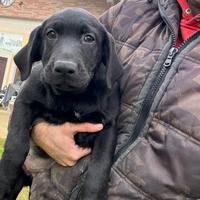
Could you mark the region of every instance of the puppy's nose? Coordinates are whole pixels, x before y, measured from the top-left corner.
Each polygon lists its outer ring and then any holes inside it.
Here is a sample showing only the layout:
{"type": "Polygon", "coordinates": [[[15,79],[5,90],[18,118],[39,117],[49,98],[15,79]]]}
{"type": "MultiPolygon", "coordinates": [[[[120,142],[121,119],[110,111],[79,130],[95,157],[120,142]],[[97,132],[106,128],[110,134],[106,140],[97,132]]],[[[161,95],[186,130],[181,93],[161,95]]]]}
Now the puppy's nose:
{"type": "Polygon", "coordinates": [[[74,75],[77,73],[78,69],[78,64],[74,62],[70,61],[56,61],[54,64],[54,71],[57,73],[61,74],[74,75]]]}

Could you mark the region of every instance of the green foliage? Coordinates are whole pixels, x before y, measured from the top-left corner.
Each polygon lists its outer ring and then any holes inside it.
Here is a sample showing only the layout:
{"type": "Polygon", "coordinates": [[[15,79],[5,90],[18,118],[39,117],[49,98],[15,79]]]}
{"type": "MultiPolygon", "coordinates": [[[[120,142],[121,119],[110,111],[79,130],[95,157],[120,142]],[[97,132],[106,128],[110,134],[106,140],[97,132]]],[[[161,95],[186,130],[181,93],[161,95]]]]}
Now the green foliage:
{"type": "Polygon", "coordinates": [[[2,154],[3,153],[4,139],[1,139],[0,137],[0,158],[2,154]]]}
{"type": "Polygon", "coordinates": [[[23,189],[19,195],[17,199],[18,200],[28,200],[29,198],[28,199],[29,194],[28,196],[29,192],[29,189],[27,187],[23,188],[23,189]]]}

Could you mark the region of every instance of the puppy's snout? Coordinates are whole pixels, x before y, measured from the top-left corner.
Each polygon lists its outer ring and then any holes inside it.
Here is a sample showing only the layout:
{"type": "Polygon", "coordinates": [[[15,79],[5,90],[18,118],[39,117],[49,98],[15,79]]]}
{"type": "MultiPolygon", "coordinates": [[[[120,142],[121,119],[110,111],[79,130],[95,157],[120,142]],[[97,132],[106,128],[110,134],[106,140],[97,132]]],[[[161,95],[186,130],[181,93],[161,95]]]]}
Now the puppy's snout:
{"type": "Polygon", "coordinates": [[[59,74],[60,74],[72,75],[70,76],[75,75],[78,73],[78,64],[74,62],[70,61],[56,61],[54,64],[54,71],[59,74]]]}

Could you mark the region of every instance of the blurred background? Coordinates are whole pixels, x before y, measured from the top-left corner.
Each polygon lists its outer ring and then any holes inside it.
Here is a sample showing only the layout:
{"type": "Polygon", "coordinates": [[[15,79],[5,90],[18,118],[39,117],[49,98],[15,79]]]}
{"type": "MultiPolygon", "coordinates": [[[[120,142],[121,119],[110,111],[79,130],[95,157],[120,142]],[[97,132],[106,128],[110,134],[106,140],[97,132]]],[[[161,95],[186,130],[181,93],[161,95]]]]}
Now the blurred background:
{"type": "MultiPolygon", "coordinates": [[[[16,52],[20,49],[27,43],[30,33],[36,26],[40,25],[42,21],[54,13],[67,7],[79,7],[83,8],[87,10],[93,14],[98,18],[102,13],[112,6],[119,2],[119,0],[52,0],[0,0],[0,158],[3,151],[3,147],[5,139],[7,132],[7,127],[9,119],[10,114],[12,110],[13,105],[16,98],[20,89],[22,83],[20,80],[19,73],[13,61],[13,58],[16,52]]],[[[28,200],[28,188],[25,188],[20,194],[17,200],[28,200]]]]}

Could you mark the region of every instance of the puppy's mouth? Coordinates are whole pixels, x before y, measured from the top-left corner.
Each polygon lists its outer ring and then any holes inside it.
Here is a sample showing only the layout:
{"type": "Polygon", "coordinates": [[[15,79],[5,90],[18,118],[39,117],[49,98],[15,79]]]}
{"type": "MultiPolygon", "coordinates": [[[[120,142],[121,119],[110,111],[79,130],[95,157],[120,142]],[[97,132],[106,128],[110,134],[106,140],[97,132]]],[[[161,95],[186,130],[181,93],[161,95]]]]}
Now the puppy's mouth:
{"type": "Polygon", "coordinates": [[[82,83],[79,82],[77,85],[75,85],[68,83],[58,83],[54,85],[52,85],[52,88],[56,91],[60,93],[67,92],[75,94],[78,94],[84,92],[87,88],[89,84],[89,81],[82,83]]]}

